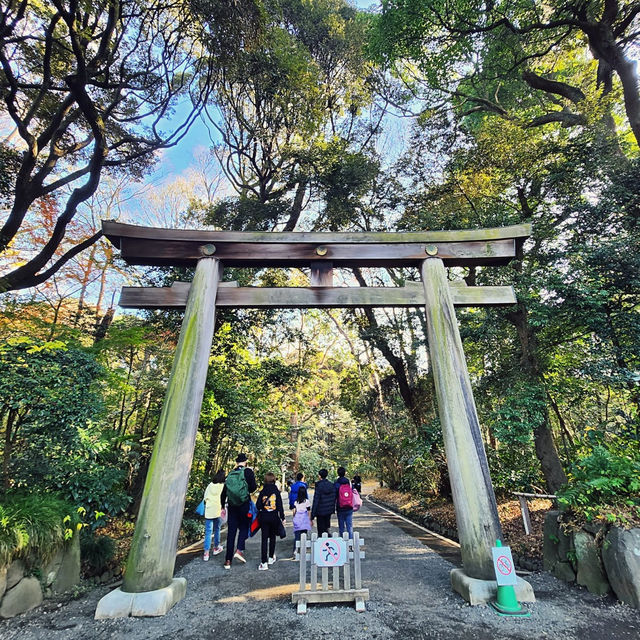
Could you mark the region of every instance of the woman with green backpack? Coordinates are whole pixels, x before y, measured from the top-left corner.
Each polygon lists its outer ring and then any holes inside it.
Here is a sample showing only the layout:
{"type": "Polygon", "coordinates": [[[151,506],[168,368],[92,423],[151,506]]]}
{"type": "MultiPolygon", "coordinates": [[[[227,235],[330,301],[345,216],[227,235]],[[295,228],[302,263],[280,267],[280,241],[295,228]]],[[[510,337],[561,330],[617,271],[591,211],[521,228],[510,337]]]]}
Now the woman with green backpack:
{"type": "Polygon", "coordinates": [[[249,526],[251,522],[250,503],[250,495],[258,488],[253,470],[247,466],[247,456],[241,452],[236,459],[236,468],[228,474],[222,494],[221,500],[228,503],[227,538],[227,544],[224,569],[230,569],[234,558],[245,564],[246,562],[244,555],[245,543],[249,533],[249,526]],[[236,549],[236,535],[238,536],[236,549]]]}

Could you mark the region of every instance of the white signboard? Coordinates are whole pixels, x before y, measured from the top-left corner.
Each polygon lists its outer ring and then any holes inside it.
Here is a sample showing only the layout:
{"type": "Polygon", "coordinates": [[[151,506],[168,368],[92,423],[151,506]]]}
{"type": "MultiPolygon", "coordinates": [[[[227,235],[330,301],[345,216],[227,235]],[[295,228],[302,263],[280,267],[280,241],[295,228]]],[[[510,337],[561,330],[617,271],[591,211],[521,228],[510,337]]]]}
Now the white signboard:
{"type": "Polygon", "coordinates": [[[517,578],[513,560],[512,557],[510,547],[501,546],[503,547],[492,547],[493,564],[498,586],[515,585],[517,584],[517,578]]]}
{"type": "Polygon", "coordinates": [[[341,538],[330,538],[318,538],[314,544],[314,561],[317,566],[324,567],[337,567],[346,564],[348,560],[347,547],[346,541],[341,538]]]}

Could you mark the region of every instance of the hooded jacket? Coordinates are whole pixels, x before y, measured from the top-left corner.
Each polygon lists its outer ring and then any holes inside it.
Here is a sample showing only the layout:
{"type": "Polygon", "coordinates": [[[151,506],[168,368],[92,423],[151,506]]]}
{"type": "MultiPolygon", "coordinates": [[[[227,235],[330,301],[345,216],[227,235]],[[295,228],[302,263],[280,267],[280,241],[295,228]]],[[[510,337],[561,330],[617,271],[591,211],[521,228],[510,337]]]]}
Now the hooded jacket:
{"type": "Polygon", "coordinates": [[[269,483],[264,485],[259,494],[256,503],[260,522],[268,522],[266,521],[276,522],[279,516],[279,520],[285,520],[284,510],[280,492],[275,484],[269,483]],[[271,506],[275,507],[269,511],[266,509],[271,506]],[[272,495],[276,499],[271,499],[272,495]]]}
{"type": "Polygon", "coordinates": [[[315,485],[311,515],[312,519],[316,517],[317,515],[324,516],[330,515],[335,512],[336,496],[336,488],[328,479],[321,479],[315,485]]]}

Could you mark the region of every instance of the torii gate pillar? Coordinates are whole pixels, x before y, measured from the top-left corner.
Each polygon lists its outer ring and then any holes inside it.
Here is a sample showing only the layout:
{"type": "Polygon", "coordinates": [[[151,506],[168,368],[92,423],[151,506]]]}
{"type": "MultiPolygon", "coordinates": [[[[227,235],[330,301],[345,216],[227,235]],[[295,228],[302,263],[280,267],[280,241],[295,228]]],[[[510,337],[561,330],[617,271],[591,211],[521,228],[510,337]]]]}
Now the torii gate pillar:
{"type": "MultiPolygon", "coordinates": [[[[454,504],[463,565],[463,569],[454,569],[451,573],[452,588],[473,605],[495,598],[495,579],[491,551],[497,539],[502,539],[501,527],[467,367],[451,294],[443,261],[435,256],[423,261],[421,271],[424,290],[430,360],[436,391],[438,407],[454,504]]],[[[534,602],[535,598],[531,585],[519,578],[516,590],[519,601],[534,602]]]]}
{"type": "Polygon", "coordinates": [[[495,580],[490,550],[502,536],[496,503],[462,344],[443,262],[437,258],[424,260],[421,270],[425,296],[430,364],[432,369],[452,491],[464,569],[466,574],[474,579],[495,580]]]}
{"type": "Polygon", "coordinates": [[[186,594],[186,579],[173,577],[178,537],[183,515],[186,491],[191,467],[215,324],[215,306],[219,277],[219,259],[203,258],[198,261],[188,300],[161,414],[155,444],[146,479],[140,508],[122,587],[111,592],[101,599],[95,613],[95,619],[119,617],[163,615],[186,594]]]}

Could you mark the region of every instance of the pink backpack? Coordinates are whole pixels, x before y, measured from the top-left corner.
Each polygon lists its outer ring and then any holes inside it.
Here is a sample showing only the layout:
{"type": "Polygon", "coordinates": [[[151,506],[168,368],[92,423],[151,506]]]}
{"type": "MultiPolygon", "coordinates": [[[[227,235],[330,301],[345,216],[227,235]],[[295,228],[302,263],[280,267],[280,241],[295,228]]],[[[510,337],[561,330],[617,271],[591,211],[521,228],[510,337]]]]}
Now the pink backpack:
{"type": "Polygon", "coordinates": [[[338,490],[338,505],[340,508],[349,507],[353,507],[353,491],[350,482],[348,483],[340,484],[338,490]]]}
{"type": "Polygon", "coordinates": [[[352,490],[353,494],[353,500],[352,504],[354,512],[358,511],[362,505],[362,500],[359,493],[354,487],[352,490]]]}

